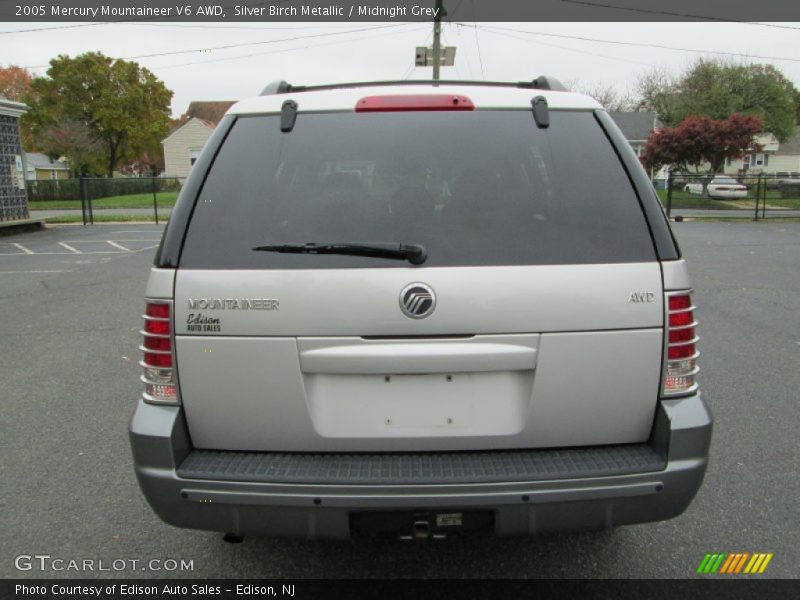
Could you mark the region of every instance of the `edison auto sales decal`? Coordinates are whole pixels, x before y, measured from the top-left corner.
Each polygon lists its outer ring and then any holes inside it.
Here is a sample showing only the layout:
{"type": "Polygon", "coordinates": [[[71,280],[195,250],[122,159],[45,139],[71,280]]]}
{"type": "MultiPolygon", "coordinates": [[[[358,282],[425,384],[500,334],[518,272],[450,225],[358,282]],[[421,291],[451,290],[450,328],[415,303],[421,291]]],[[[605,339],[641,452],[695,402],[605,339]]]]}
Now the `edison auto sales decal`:
{"type": "Polygon", "coordinates": [[[221,332],[221,319],[218,317],[208,317],[201,313],[189,313],[187,319],[187,331],[192,332],[202,332],[206,333],[213,332],[221,332]]]}

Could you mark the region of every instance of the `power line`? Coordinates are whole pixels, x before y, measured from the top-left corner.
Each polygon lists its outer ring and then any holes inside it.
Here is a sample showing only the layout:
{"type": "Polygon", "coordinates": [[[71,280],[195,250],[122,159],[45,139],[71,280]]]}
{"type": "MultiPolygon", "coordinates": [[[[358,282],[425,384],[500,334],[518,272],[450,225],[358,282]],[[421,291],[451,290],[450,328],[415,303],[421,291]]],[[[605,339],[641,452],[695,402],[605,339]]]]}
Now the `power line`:
{"type": "MultiPolygon", "coordinates": [[[[472,53],[468,53],[463,50],[461,56],[464,56],[471,79],[478,79],[478,76],[476,75],[479,71],[473,68],[473,64],[470,55],[472,53]]],[[[462,27],[456,27],[455,30],[457,34],[459,42],[460,47],[466,48],[467,46],[462,35],[462,27]]],[[[448,25],[455,25],[452,23],[448,23],[448,25]]]]}
{"type": "Polygon", "coordinates": [[[189,24],[159,23],[152,23],[125,21],[115,21],[111,22],[101,22],[59,26],[23,30],[5,31],[0,31],[0,35],[67,29],[97,26],[114,25],[169,28],[178,29],[195,29],[214,30],[219,32],[229,30],[236,31],[240,30],[259,31],[284,31],[311,30],[315,29],[326,30],[340,30],[340,26],[308,25],[304,25],[300,27],[243,26],[227,25],[223,26],[217,25],[189,24]]]}
{"type": "Polygon", "coordinates": [[[616,40],[609,40],[576,35],[557,34],[551,33],[530,31],[504,27],[490,26],[483,25],[479,26],[475,24],[471,25],[461,23],[460,26],[466,26],[481,27],[488,31],[505,31],[535,36],[540,36],[565,39],[571,39],[599,43],[632,47],[646,47],[674,51],[711,54],[780,61],[800,62],[800,58],[778,57],[715,50],[697,49],[642,42],[628,42],[616,40]]]}
{"type": "MultiPolygon", "coordinates": [[[[331,42],[325,42],[317,44],[309,44],[302,46],[246,54],[228,57],[223,57],[215,59],[159,66],[153,67],[154,70],[162,70],[190,66],[228,61],[254,57],[288,52],[345,43],[352,43],[379,36],[362,36],[357,38],[345,40],[338,40],[331,42]]],[[[386,36],[405,32],[393,32],[386,34],[381,34],[381,36],[386,36]]],[[[404,25],[412,25],[415,23],[404,23],[404,25]]]]}
{"type": "Polygon", "coordinates": [[[562,2],[587,6],[612,9],[668,16],[682,17],[692,19],[720,22],[733,23],[765,27],[799,30],[800,28],[787,25],[746,21],[741,21],[727,18],[675,12],[668,11],[635,7],[606,4],[584,0],[561,0],[562,2]]]}
{"type": "MultiPolygon", "coordinates": [[[[352,29],[345,31],[339,31],[324,33],[320,33],[294,37],[235,44],[230,44],[218,46],[156,53],[129,56],[116,58],[125,60],[148,58],[186,54],[216,50],[224,50],[242,47],[277,43],[322,37],[326,37],[373,30],[403,27],[413,23],[401,23],[399,24],[383,25],[357,29],[352,29]]],[[[35,65],[22,67],[26,69],[34,69],[47,67],[49,65],[35,65]]]]}
{"type": "Polygon", "coordinates": [[[96,22],[92,23],[85,23],[81,24],[65,25],[46,27],[5,31],[0,32],[0,35],[7,35],[23,33],[32,33],[46,31],[70,29],[81,28],[114,24],[114,22],[96,22]]]}
{"type": "Polygon", "coordinates": [[[629,59],[602,54],[592,51],[579,49],[522,37],[520,36],[489,30],[487,32],[494,35],[506,37],[542,46],[564,50],[580,54],[587,55],[597,58],[601,58],[647,67],[652,67],[652,63],[646,63],[629,59]]]}

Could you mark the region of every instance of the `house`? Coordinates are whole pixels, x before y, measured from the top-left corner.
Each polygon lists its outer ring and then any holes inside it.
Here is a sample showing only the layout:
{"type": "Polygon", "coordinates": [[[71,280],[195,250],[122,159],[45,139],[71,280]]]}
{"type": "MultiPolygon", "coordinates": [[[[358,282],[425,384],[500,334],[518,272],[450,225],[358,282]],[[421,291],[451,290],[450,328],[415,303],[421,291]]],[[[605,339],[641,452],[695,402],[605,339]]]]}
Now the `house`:
{"type": "Polygon", "coordinates": [[[724,173],[732,175],[738,175],[746,173],[754,174],[763,173],[768,174],[800,172],[800,126],[798,126],[790,137],[785,142],[779,142],[775,136],[769,133],[756,136],[756,141],[763,147],[759,153],[751,154],[739,159],[728,159],[725,164],[724,173]]]}
{"type": "Polygon", "coordinates": [[[638,156],[642,155],[649,135],[652,130],[662,128],[663,124],[658,118],[656,113],[651,111],[623,112],[612,112],[608,112],[638,156]]]}
{"type": "Polygon", "coordinates": [[[25,179],[29,181],[58,180],[67,179],[71,176],[67,165],[61,161],[52,159],[46,155],[41,153],[29,153],[25,152],[23,157],[25,168],[25,179]]]}
{"type": "Polygon", "coordinates": [[[0,96],[0,222],[16,220],[29,218],[25,178],[20,140],[19,125],[19,119],[29,108],[24,104],[8,100],[0,96]]]}
{"type": "MultiPolygon", "coordinates": [[[[651,111],[621,112],[612,111],[608,113],[618,126],[638,157],[642,157],[648,137],[653,129],[660,129],[665,125],[659,120],[657,114],[651,111]]],[[[667,178],[667,167],[657,171],[651,172],[650,177],[656,187],[660,188],[664,186],[667,178]]]]}
{"type": "Polygon", "coordinates": [[[185,179],[189,173],[200,152],[216,126],[230,107],[235,101],[218,101],[200,102],[191,102],[186,112],[172,129],[168,137],[162,141],[165,167],[164,176],[185,179]]]}

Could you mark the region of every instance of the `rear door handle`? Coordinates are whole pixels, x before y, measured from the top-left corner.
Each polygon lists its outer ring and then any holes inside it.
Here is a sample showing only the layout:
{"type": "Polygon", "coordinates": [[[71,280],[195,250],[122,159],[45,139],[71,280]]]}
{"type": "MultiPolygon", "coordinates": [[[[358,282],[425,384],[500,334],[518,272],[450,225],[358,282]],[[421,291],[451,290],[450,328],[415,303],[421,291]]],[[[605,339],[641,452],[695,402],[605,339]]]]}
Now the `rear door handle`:
{"type": "Polygon", "coordinates": [[[300,363],[302,372],[310,374],[394,374],[480,372],[532,370],[536,363],[536,349],[527,346],[499,343],[469,343],[448,342],[440,343],[366,344],[335,346],[300,351],[300,363]]]}

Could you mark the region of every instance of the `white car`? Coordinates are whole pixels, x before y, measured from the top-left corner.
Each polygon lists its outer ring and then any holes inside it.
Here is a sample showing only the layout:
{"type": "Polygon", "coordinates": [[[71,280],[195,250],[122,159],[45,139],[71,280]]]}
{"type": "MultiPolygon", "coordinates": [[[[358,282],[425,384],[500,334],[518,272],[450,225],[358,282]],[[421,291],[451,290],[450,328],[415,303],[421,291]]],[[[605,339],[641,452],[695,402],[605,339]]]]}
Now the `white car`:
{"type": "MultiPolygon", "coordinates": [[[[708,196],[714,198],[743,198],[747,196],[747,186],[741,184],[733,178],[729,177],[716,177],[708,183],[708,196]]],[[[703,182],[696,182],[694,183],[689,183],[684,186],[684,191],[693,194],[701,195],[703,190],[703,182]]]]}

